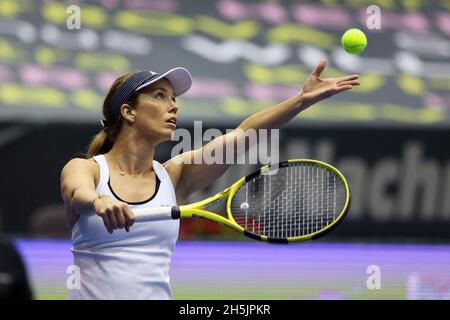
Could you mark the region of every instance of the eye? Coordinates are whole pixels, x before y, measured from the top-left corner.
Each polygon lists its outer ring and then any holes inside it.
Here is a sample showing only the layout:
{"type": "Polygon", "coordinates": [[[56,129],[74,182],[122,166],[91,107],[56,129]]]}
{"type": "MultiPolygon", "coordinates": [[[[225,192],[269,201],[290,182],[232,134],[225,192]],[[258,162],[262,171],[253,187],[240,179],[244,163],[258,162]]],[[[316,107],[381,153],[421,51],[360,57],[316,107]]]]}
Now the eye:
{"type": "Polygon", "coordinates": [[[156,98],[159,99],[164,99],[165,97],[164,93],[160,92],[159,91],[156,95],[156,98]]]}

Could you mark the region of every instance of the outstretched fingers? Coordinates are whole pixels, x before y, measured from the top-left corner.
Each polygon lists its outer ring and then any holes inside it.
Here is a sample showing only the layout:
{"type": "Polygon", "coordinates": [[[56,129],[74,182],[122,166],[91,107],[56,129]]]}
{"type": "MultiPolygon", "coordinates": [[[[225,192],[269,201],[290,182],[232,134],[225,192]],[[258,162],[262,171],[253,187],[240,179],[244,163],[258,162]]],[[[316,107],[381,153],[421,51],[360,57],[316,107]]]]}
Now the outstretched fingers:
{"type": "Polygon", "coordinates": [[[339,87],[340,86],[345,86],[347,85],[356,86],[360,85],[360,81],[358,80],[347,80],[349,81],[344,81],[337,83],[339,87]]]}
{"type": "Polygon", "coordinates": [[[336,79],[338,84],[340,84],[342,82],[350,81],[355,80],[359,80],[359,75],[355,74],[354,75],[344,76],[345,77],[340,77],[336,79]]]}
{"type": "Polygon", "coordinates": [[[320,62],[312,73],[314,76],[319,77],[326,67],[327,64],[327,60],[323,58],[322,58],[320,62]]]}
{"type": "Polygon", "coordinates": [[[340,85],[342,86],[338,86],[337,91],[337,92],[341,92],[349,90],[353,88],[353,86],[351,85],[340,85]]]}

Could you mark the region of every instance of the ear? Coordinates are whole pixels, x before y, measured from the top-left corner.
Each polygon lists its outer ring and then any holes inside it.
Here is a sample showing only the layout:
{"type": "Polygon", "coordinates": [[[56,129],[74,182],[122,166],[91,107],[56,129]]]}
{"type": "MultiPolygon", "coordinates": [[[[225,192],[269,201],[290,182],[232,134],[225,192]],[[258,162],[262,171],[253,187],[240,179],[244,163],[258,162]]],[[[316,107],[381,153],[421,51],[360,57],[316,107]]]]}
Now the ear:
{"type": "Polygon", "coordinates": [[[126,103],[121,105],[120,110],[122,117],[127,121],[134,122],[135,120],[136,111],[128,104],[126,103]]]}

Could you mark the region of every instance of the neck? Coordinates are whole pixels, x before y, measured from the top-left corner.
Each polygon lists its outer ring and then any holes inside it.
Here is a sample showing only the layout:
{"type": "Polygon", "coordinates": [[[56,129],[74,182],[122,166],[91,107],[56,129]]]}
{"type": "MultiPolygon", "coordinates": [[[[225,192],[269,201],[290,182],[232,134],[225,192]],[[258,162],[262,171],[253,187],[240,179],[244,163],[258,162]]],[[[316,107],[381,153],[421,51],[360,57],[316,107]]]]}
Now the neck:
{"type": "Polygon", "coordinates": [[[153,162],[155,148],[157,143],[149,141],[145,139],[132,137],[130,135],[126,136],[121,136],[119,135],[112,148],[106,155],[107,157],[118,170],[129,176],[142,176],[148,174],[152,169],[152,160],[153,162]]]}

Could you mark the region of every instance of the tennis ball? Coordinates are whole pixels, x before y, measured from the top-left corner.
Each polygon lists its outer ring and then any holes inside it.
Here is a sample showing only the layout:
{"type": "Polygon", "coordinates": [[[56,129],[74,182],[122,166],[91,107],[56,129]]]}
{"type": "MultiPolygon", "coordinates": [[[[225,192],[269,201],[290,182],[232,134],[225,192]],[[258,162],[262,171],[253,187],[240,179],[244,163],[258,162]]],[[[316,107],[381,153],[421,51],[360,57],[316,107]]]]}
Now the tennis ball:
{"type": "Polygon", "coordinates": [[[342,35],[341,42],[343,47],[348,53],[355,54],[359,54],[363,52],[367,45],[367,40],[366,36],[360,29],[352,28],[353,29],[349,29],[342,35]]]}

